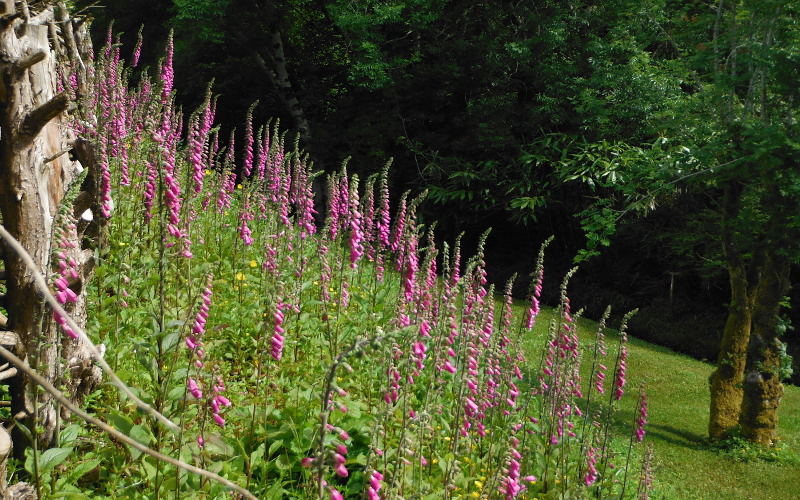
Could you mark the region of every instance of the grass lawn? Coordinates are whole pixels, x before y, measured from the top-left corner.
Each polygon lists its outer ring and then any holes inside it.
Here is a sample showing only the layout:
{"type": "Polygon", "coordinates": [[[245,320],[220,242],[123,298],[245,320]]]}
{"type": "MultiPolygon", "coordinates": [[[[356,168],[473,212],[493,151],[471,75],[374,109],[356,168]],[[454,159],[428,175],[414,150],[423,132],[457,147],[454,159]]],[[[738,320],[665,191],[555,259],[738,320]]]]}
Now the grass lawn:
{"type": "MultiPolygon", "coordinates": [[[[773,461],[755,457],[757,450],[749,449],[720,452],[708,447],[707,430],[709,415],[709,393],[707,379],[713,369],[713,365],[631,337],[629,344],[628,369],[628,388],[633,391],[644,377],[649,401],[649,415],[645,440],[653,443],[655,454],[654,468],[655,477],[653,498],[705,500],[726,499],[767,499],[771,500],[800,498],[800,387],[786,386],[780,409],[778,459],[773,461]],[[748,461],[734,458],[736,454],[752,458],[748,461]]],[[[629,432],[634,401],[628,399],[621,409],[617,422],[620,434],[629,432]]],[[[590,340],[596,328],[596,323],[582,319],[580,324],[585,340],[590,340]]],[[[619,337],[614,332],[607,335],[609,345],[619,337]]]]}

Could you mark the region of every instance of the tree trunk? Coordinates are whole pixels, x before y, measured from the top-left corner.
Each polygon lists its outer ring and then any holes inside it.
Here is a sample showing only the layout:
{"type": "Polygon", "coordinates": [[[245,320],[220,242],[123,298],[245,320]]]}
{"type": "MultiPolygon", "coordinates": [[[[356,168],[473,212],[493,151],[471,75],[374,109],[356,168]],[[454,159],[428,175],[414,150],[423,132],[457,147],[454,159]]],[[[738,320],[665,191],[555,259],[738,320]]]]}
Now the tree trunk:
{"type": "Polygon", "coordinates": [[[724,439],[732,428],[738,425],[743,395],[742,380],[745,372],[748,344],[750,338],[752,318],[752,301],[749,293],[747,280],[743,268],[729,268],[732,297],[716,367],[709,379],[711,396],[709,430],[709,436],[713,439],[724,439]]]}
{"type": "MultiPolygon", "coordinates": [[[[93,251],[82,247],[82,237],[70,224],[75,222],[74,206],[62,207],[67,191],[77,182],[84,166],[92,172],[97,166],[83,165],[66,154],[76,142],[65,113],[69,103],[67,93],[57,93],[56,58],[48,38],[48,23],[56,36],[65,36],[60,26],[53,27],[54,12],[52,6],[45,6],[41,13],[31,16],[25,3],[22,14],[14,11],[13,2],[5,2],[7,13],[0,20],[0,194],[0,211],[3,225],[24,247],[48,279],[59,269],[52,269],[51,255],[59,252],[62,239],[54,241],[54,232],[63,233],[65,259],[73,258],[78,277],[69,277],[69,288],[77,295],[77,301],[68,305],[68,310],[82,327],[86,320],[85,287],[93,270],[93,251]]],[[[85,347],[63,335],[54,324],[51,311],[46,307],[31,275],[18,255],[6,247],[3,253],[7,294],[5,306],[8,316],[3,337],[14,340],[16,352],[56,386],[69,386],[72,399],[80,400],[82,396],[75,388],[92,389],[99,381],[99,373],[91,368],[80,370],[91,357],[85,347]],[[69,380],[71,375],[84,377],[81,381],[69,380]]],[[[48,395],[40,394],[25,375],[19,374],[9,380],[14,418],[29,429],[44,429],[37,436],[44,447],[51,445],[58,431],[59,414],[48,395]]],[[[13,435],[15,455],[21,456],[28,443],[23,433],[17,430],[13,435]]]]}
{"type": "Polygon", "coordinates": [[[300,103],[290,79],[284,48],[283,38],[279,28],[278,17],[279,10],[273,0],[268,0],[262,5],[254,1],[250,2],[251,7],[258,17],[269,20],[265,43],[254,46],[251,42],[239,40],[243,47],[248,50],[256,65],[267,77],[275,90],[280,104],[292,119],[294,125],[300,136],[301,143],[305,149],[312,146],[311,128],[304,110],[300,103]],[[266,54],[267,60],[263,57],[261,46],[266,54]]]}
{"type": "Polygon", "coordinates": [[[723,205],[723,218],[721,230],[721,238],[730,280],[731,296],[728,315],[716,367],[709,378],[710,398],[709,436],[713,439],[725,439],[732,428],[738,425],[743,395],[742,382],[744,376],[751,330],[753,310],[753,295],[751,283],[760,272],[758,259],[747,266],[734,238],[734,224],[740,208],[743,187],[739,184],[732,181],[725,189],[723,205]]]}
{"type": "Polygon", "coordinates": [[[790,262],[788,258],[778,256],[778,250],[773,248],[767,257],[762,277],[756,288],[753,318],[753,330],[748,351],[748,358],[744,380],[744,392],[740,420],[743,435],[747,440],[766,446],[774,445],[776,437],[778,418],[777,413],[783,391],[780,374],[781,362],[781,345],[777,331],[777,320],[782,300],[789,287],[790,262]]]}

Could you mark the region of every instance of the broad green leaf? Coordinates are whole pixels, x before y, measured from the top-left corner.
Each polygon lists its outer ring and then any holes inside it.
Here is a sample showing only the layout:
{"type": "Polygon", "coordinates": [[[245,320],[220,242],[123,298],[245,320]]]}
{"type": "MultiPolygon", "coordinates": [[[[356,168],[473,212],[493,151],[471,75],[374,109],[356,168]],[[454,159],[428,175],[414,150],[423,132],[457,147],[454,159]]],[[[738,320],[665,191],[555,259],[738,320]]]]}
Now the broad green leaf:
{"type": "Polygon", "coordinates": [[[72,452],[73,448],[52,448],[45,451],[42,455],[39,461],[39,469],[40,473],[47,472],[63,462],[72,452]]]}

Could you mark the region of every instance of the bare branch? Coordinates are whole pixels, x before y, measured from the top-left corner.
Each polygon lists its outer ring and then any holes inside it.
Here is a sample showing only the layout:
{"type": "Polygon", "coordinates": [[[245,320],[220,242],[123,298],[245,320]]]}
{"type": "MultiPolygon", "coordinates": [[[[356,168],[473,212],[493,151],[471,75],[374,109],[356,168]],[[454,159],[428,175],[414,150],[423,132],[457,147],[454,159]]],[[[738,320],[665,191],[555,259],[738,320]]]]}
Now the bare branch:
{"type": "Polygon", "coordinates": [[[177,425],[136,396],[111,368],[107,363],[98,349],[83,330],[62,307],[58,302],[45,281],[42,274],[29,254],[7,230],[0,224],[0,235],[21,258],[33,276],[38,289],[44,295],[45,299],[55,311],[65,319],[67,323],[89,349],[102,369],[106,372],[116,386],[139,407],[150,414],[169,428],[175,430],[180,429],[177,425]]]}
{"type": "Polygon", "coordinates": [[[22,121],[21,130],[27,137],[32,137],[39,133],[45,125],[67,109],[69,105],[69,97],[66,91],[58,94],[48,101],[37,108],[28,113],[22,121]]]}
{"type": "Polygon", "coordinates": [[[229,480],[211,472],[186,463],[158,452],[138,442],[102,421],[92,416],[73,404],[56,388],[19,358],[0,345],[0,354],[21,371],[25,372],[28,376],[73,413],[89,423],[99,428],[110,435],[148,455],[152,456],[157,459],[188,471],[216,481],[234,490],[249,499],[258,500],[252,493],[229,480]]]}
{"type": "Polygon", "coordinates": [[[10,69],[13,73],[20,74],[25,70],[37,63],[44,60],[48,54],[43,50],[39,49],[31,53],[23,58],[18,60],[13,63],[10,69]]]}

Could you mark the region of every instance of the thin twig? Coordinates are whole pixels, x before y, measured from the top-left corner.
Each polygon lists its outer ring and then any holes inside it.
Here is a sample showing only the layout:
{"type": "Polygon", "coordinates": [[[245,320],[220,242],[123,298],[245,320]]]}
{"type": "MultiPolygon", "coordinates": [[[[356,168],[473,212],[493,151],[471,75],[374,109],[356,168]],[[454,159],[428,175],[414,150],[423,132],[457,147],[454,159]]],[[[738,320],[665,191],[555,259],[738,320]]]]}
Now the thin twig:
{"type": "Polygon", "coordinates": [[[82,342],[87,346],[98,363],[111,379],[114,384],[140,408],[150,414],[169,428],[173,430],[180,430],[177,425],[136,396],[111,368],[104,359],[100,352],[84,331],[61,306],[55,298],[30,255],[21,245],[4,227],[0,224],[0,235],[21,258],[32,275],[38,288],[55,312],[59,314],[79,337],[82,342]]]}
{"type": "Polygon", "coordinates": [[[229,480],[209,471],[197,467],[173,458],[151,449],[112,427],[104,422],[90,415],[72,403],[56,388],[19,358],[0,345],[0,354],[28,376],[73,413],[89,423],[99,428],[123,442],[159,460],[218,482],[253,500],[259,500],[252,493],[229,480]]]}

